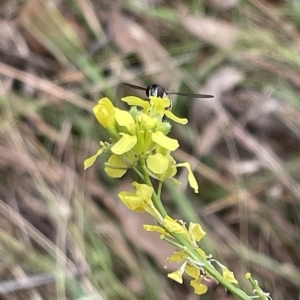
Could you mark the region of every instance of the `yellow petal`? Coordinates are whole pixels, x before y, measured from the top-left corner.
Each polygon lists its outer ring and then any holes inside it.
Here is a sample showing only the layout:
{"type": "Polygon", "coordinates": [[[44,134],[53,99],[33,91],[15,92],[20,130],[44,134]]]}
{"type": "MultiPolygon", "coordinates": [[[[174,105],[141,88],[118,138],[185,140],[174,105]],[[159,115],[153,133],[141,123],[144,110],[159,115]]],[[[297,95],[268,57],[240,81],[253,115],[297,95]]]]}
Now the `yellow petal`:
{"type": "Polygon", "coordinates": [[[136,194],[140,197],[146,202],[151,202],[152,204],[152,197],[153,191],[154,191],[152,187],[151,187],[146,184],[140,184],[134,181],[132,185],[136,188],[136,194]]]}
{"type": "Polygon", "coordinates": [[[199,248],[195,250],[204,258],[208,257],[207,256],[204,250],[203,250],[199,248]]]}
{"type": "Polygon", "coordinates": [[[200,275],[200,270],[197,268],[192,266],[186,265],[185,270],[185,271],[187,274],[195,279],[199,279],[200,275]]]}
{"type": "Polygon", "coordinates": [[[206,234],[206,232],[202,229],[201,225],[197,223],[193,223],[191,222],[189,226],[189,232],[193,239],[194,240],[197,242],[199,242],[206,234]]]}
{"type": "Polygon", "coordinates": [[[126,134],[121,134],[123,135],[121,139],[111,148],[111,151],[115,154],[120,155],[125,153],[129,151],[136,145],[137,141],[137,137],[126,134]]]}
{"type": "Polygon", "coordinates": [[[126,127],[129,132],[133,134],[134,133],[135,125],[135,121],[132,116],[128,111],[124,111],[117,108],[116,107],[115,113],[115,117],[117,122],[119,126],[122,126],[126,127]]]}
{"type": "Polygon", "coordinates": [[[149,169],[149,170],[155,174],[162,174],[168,169],[169,165],[169,157],[167,156],[165,156],[160,153],[157,153],[153,155],[149,155],[146,162],[149,169]]]}
{"type": "Polygon", "coordinates": [[[188,123],[188,120],[185,118],[180,118],[174,115],[170,110],[166,110],[164,113],[166,117],[167,117],[177,123],[182,124],[184,125],[188,123]]]}
{"type": "Polygon", "coordinates": [[[154,108],[154,111],[160,113],[164,113],[166,109],[170,107],[170,100],[169,98],[165,98],[150,96],[150,104],[152,104],[154,108]]]}
{"type": "Polygon", "coordinates": [[[163,218],[160,213],[155,207],[152,201],[153,188],[145,184],[140,184],[136,182],[135,181],[132,185],[136,188],[135,199],[131,198],[136,202],[131,206],[127,203],[128,208],[133,209],[137,211],[143,211],[148,213],[152,215],[159,224],[163,224],[163,218]]]}
{"type": "Polygon", "coordinates": [[[96,117],[99,122],[104,128],[113,127],[115,123],[115,108],[110,100],[106,97],[99,100],[97,105],[93,108],[94,113],[96,117]]]}
{"type": "Polygon", "coordinates": [[[182,274],[182,273],[180,269],[176,271],[168,274],[167,276],[177,282],[181,284],[183,283],[182,274]]]}
{"type": "Polygon", "coordinates": [[[176,251],[178,252],[174,252],[168,259],[168,262],[176,262],[180,263],[185,261],[187,257],[187,254],[186,253],[181,251],[176,251]]]}
{"type": "Polygon", "coordinates": [[[156,118],[152,118],[147,115],[144,113],[140,112],[137,116],[137,120],[141,125],[141,127],[145,128],[147,130],[152,130],[156,125],[158,121],[156,118]]]}
{"type": "Polygon", "coordinates": [[[105,149],[105,147],[102,147],[102,148],[98,150],[96,154],[90,157],[84,161],[84,170],[85,170],[93,165],[99,155],[101,155],[105,149]]]}
{"type": "Polygon", "coordinates": [[[135,181],[132,185],[136,188],[136,193],[124,192],[119,193],[119,196],[123,203],[130,209],[136,211],[146,211],[150,208],[148,207],[153,205],[151,198],[153,193],[153,188],[145,184],[139,184],[135,181]]]}
{"type": "Polygon", "coordinates": [[[173,178],[176,174],[177,172],[176,163],[174,159],[171,155],[166,155],[166,158],[167,156],[169,160],[168,167],[165,173],[160,176],[158,174],[158,178],[162,181],[164,181],[168,179],[175,180],[175,181],[177,180],[173,178]]]}
{"type": "Polygon", "coordinates": [[[127,192],[123,191],[125,192],[120,192],[118,195],[121,200],[129,209],[134,211],[143,212],[145,211],[144,206],[145,208],[145,203],[141,197],[139,197],[134,193],[127,192]]]}
{"type": "Polygon", "coordinates": [[[141,98],[136,97],[132,96],[128,96],[128,97],[121,98],[121,100],[132,106],[134,105],[139,107],[143,107],[144,110],[148,109],[150,106],[150,105],[149,101],[142,100],[141,98]]]}
{"type": "Polygon", "coordinates": [[[144,224],[143,226],[146,231],[153,232],[157,232],[165,236],[170,236],[170,234],[166,232],[163,228],[159,226],[151,225],[144,224]]]}
{"type": "Polygon", "coordinates": [[[112,154],[114,155],[111,155],[106,164],[105,171],[107,174],[108,175],[113,178],[121,178],[127,171],[127,165],[121,160],[119,156],[112,154]]]}
{"type": "Polygon", "coordinates": [[[176,139],[172,139],[164,135],[161,131],[157,131],[157,132],[152,133],[152,138],[153,142],[154,142],[160,146],[171,151],[172,151],[176,150],[179,146],[179,144],[177,140],[176,139]]]}
{"type": "Polygon", "coordinates": [[[208,287],[200,282],[199,279],[195,279],[191,281],[190,285],[194,288],[195,294],[201,295],[206,293],[208,289],[208,287]]]}
{"type": "Polygon", "coordinates": [[[107,175],[113,178],[121,178],[127,171],[127,169],[123,170],[125,169],[118,169],[107,167],[104,168],[104,169],[107,175]]]}
{"type": "Polygon", "coordinates": [[[189,163],[185,162],[186,163],[180,163],[175,166],[180,167],[185,167],[188,171],[188,179],[190,186],[194,189],[195,193],[198,193],[198,185],[196,180],[192,171],[189,163]]]}
{"type": "Polygon", "coordinates": [[[184,228],[180,224],[170,217],[168,216],[167,215],[164,219],[163,225],[170,233],[174,233],[178,234],[181,233],[185,233],[185,232],[184,228]]]}
{"type": "Polygon", "coordinates": [[[228,281],[232,283],[238,284],[238,281],[235,279],[234,274],[234,273],[228,270],[229,269],[224,266],[221,266],[223,274],[223,277],[228,281]]]}

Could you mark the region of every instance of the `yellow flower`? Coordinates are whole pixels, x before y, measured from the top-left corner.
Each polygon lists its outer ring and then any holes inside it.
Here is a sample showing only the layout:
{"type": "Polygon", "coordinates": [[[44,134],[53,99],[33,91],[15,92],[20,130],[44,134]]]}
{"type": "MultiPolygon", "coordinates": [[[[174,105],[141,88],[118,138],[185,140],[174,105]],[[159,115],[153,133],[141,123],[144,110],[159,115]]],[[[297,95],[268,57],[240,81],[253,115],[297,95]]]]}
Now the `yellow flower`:
{"type": "Polygon", "coordinates": [[[115,115],[115,108],[110,100],[106,97],[99,100],[97,105],[95,106],[93,110],[96,117],[100,124],[105,128],[112,128],[114,127],[116,122],[115,115]]]}
{"type": "Polygon", "coordinates": [[[198,242],[204,237],[206,233],[203,230],[200,224],[190,222],[188,231],[185,225],[186,224],[181,221],[177,222],[176,221],[172,220],[172,225],[175,222],[176,226],[180,226],[180,232],[178,232],[172,231],[175,233],[183,233],[190,242],[196,247],[197,247],[196,250],[203,258],[206,258],[206,254],[205,253],[202,249],[198,248],[197,242],[198,242]]]}
{"type": "Polygon", "coordinates": [[[198,185],[196,180],[192,171],[189,163],[185,162],[186,163],[180,163],[175,166],[180,167],[185,167],[188,171],[188,179],[190,186],[194,189],[195,193],[198,193],[198,185]]]}
{"type": "Polygon", "coordinates": [[[111,155],[106,164],[105,171],[107,174],[108,175],[113,178],[120,178],[126,173],[128,168],[126,164],[123,162],[119,156],[112,154],[114,155],[111,155]]]}
{"type": "Polygon", "coordinates": [[[164,181],[171,177],[172,181],[177,172],[177,167],[185,167],[188,171],[188,180],[190,185],[194,190],[197,194],[198,192],[198,185],[190,166],[190,164],[186,162],[177,164],[176,163],[172,156],[168,153],[167,152],[164,156],[163,154],[159,152],[152,155],[149,155],[146,161],[148,169],[155,175],[155,177],[161,181],[164,181]]]}
{"type": "Polygon", "coordinates": [[[206,293],[208,289],[209,288],[205,285],[201,283],[200,279],[195,279],[191,281],[190,285],[194,288],[195,294],[201,295],[206,293]]]}
{"type": "Polygon", "coordinates": [[[167,110],[164,113],[166,117],[167,117],[173,121],[180,124],[184,125],[188,123],[188,120],[185,118],[180,118],[174,115],[171,111],[167,110]]]}
{"type": "Polygon", "coordinates": [[[232,283],[238,284],[238,282],[235,278],[234,275],[235,274],[227,269],[229,268],[227,268],[223,265],[219,264],[222,269],[222,274],[224,278],[228,281],[232,283]]]}
{"type": "Polygon", "coordinates": [[[195,279],[191,280],[190,284],[194,289],[196,294],[201,295],[206,293],[208,289],[209,288],[205,285],[201,283],[201,274],[200,270],[195,267],[189,266],[186,261],[178,270],[169,274],[168,273],[168,277],[181,284],[182,284],[183,280],[182,277],[184,272],[195,279]]]}
{"type": "Polygon", "coordinates": [[[111,149],[111,150],[114,154],[119,155],[123,154],[131,150],[137,143],[137,138],[135,135],[133,136],[127,134],[121,133],[122,138],[117,142],[114,145],[111,149]]]}
{"type": "Polygon", "coordinates": [[[190,166],[190,164],[186,162],[177,164],[173,158],[169,153],[169,151],[165,154],[160,153],[166,151],[162,151],[148,156],[146,160],[147,166],[154,176],[152,176],[156,178],[161,181],[164,181],[170,178],[176,183],[176,181],[173,177],[177,174],[177,167],[185,167],[188,171],[188,180],[190,185],[197,194],[198,192],[198,185],[190,166]]]}
{"type": "Polygon", "coordinates": [[[152,200],[153,188],[145,184],[139,184],[135,182],[132,185],[136,188],[136,192],[134,193],[123,191],[125,192],[120,192],[118,195],[125,205],[130,209],[135,211],[139,211],[141,212],[146,211],[145,207],[152,204],[152,200]]]}
{"type": "Polygon", "coordinates": [[[136,115],[136,119],[138,126],[139,130],[145,132],[151,132],[156,131],[157,123],[158,125],[158,120],[155,118],[150,117],[147,115],[141,112],[140,112],[136,115]]]}
{"type": "Polygon", "coordinates": [[[183,281],[182,276],[185,270],[186,264],[188,263],[184,262],[180,268],[176,271],[168,274],[167,276],[177,282],[181,284],[182,284],[183,281]]]}
{"type": "Polygon", "coordinates": [[[115,110],[115,119],[118,124],[120,128],[118,130],[121,132],[127,131],[125,132],[130,134],[134,135],[136,130],[136,123],[133,117],[129,112],[121,110],[117,108],[115,110]]]}
{"type": "Polygon", "coordinates": [[[119,193],[118,195],[122,202],[131,210],[139,212],[147,212],[153,216],[159,223],[163,223],[163,218],[156,208],[155,207],[152,201],[153,188],[145,184],[140,184],[134,181],[132,185],[136,188],[136,192],[134,193],[124,191],[119,193]]]}
{"type": "Polygon", "coordinates": [[[162,147],[171,151],[172,151],[176,150],[179,146],[179,144],[177,140],[176,139],[172,139],[164,135],[161,131],[157,131],[152,134],[152,140],[157,144],[162,147]]]}
{"type": "Polygon", "coordinates": [[[143,108],[143,112],[147,112],[149,110],[150,106],[150,105],[149,101],[144,100],[138,97],[132,96],[126,96],[128,97],[124,97],[120,99],[125,102],[129,105],[132,106],[136,106],[141,107],[143,108]]]}
{"type": "Polygon", "coordinates": [[[107,147],[107,144],[106,144],[102,142],[100,142],[100,144],[101,148],[98,150],[96,154],[88,158],[84,161],[84,170],[85,170],[93,165],[99,155],[101,155],[107,147]]]}
{"type": "Polygon", "coordinates": [[[193,266],[187,265],[185,269],[185,271],[187,274],[195,279],[199,279],[201,274],[200,273],[200,269],[193,266]]]}
{"type": "Polygon", "coordinates": [[[185,230],[182,225],[181,225],[173,219],[171,217],[167,216],[164,218],[163,225],[168,231],[168,232],[178,234],[185,233],[185,230]]]}
{"type": "Polygon", "coordinates": [[[150,225],[144,224],[143,226],[146,231],[153,232],[157,232],[164,236],[170,236],[170,234],[161,227],[160,226],[150,225]]]}
{"type": "Polygon", "coordinates": [[[151,114],[154,116],[159,116],[160,120],[162,120],[164,116],[170,119],[175,122],[182,124],[187,124],[188,120],[184,118],[183,119],[179,118],[176,116],[169,110],[167,109],[170,107],[171,103],[169,98],[163,98],[150,96],[150,103],[152,107],[152,109],[151,114]]]}
{"type": "MultiPolygon", "coordinates": [[[[170,106],[170,99],[150,96],[150,101],[146,101],[137,97],[129,96],[121,99],[125,102],[134,107],[139,106],[142,110],[133,109],[128,112],[115,108],[111,101],[106,97],[99,100],[97,105],[94,108],[95,115],[100,124],[110,132],[112,136],[112,143],[110,149],[113,155],[120,156],[118,159],[114,156],[107,163],[106,169],[107,173],[113,177],[117,178],[125,174],[128,167],[133,167],[141,157],[146,158],[149,170],[151,171],[153,176],[162,181],[171,178],[176,181],[173,177],[177,172],[174,160],[169,152],[176,150],[179,146],[178,141],[167,136],[172,126],[164,119],[166,115],[171,119],[182,124],[186,124],[186,119],[181,119],[173,115],[168,109],[170,106]],[[133,158],[134,160],[131,164],[128,159],[133,158]],[[111,171],[114,169],[118,171],[111,171]]],[[[85,169],[91,166],[95,161],[99,155],[103,153],[104,149],[100,148],[96,154],[85,161],[84,165],[85,169]]],[[[193,176],[188,164],[184,163],[176,166],[185,166],[189,172],[189,182],[194,189],[198,188],[193,176]]]]}
{"type": "Polygon", "coordinates": [[[189,233],[192,240],[198,242],[206,235],[206,233],[202,228],[200,224],[196,223],[194,223],[190,222],[189,229],[189,233]]]}
{"type": "Polygon", "coordinates": [[[183,282],[182,276],[184,271],[183,269],[183,273],[181,269],[178,269],[177,271],[170,273],[167,275],[168,277],[181,284],[183,283],[183,282]]]}
{"type": "Polygon", "coordinates": [[[172,156],[167,154],[165,156],[161,153],[157,153],[152,155],[151,156],[150,154],[146,160],[146,163],[148,168],[155,176],[155,177],[161,181],[164,181],[176,175],[177,170],[175,164],[175,162],[172,156]]]}
{"type": "Polygon", "coordinates": [[[165,98],[150,96],[150,102],[151,110],[150,115],[159,119],[162,120],[164,116],[165,112],[170,107],[171,103],[169,98],[165,98]]]}
{"type": "Polygon", "coordinates": [[[176,251],[168,258],[168,262],[176,262],[181,263],[185,261],[188,256],[184,251],[176,251]]]}
{"type": "Polygon", "coordinates": [[[201,283],[201,282],[203,275],[201,275],[201,268],[196,267],[191,265],[189,265],[188,260],[189,256],[183,251],[177,251],[179,252],[174,252],[172,256],[167,260],[170,262],[184,262],[180,268],[176,271],[172,273],[168,274],[168,277],[180,283],[182,283],[182,276],[184,272],[188,275],[194,279],[190,281],[190,285],[194,287],[195,293],[201,295],[206,293],[208,289],[209,288],[205,285],[201,283]]]}

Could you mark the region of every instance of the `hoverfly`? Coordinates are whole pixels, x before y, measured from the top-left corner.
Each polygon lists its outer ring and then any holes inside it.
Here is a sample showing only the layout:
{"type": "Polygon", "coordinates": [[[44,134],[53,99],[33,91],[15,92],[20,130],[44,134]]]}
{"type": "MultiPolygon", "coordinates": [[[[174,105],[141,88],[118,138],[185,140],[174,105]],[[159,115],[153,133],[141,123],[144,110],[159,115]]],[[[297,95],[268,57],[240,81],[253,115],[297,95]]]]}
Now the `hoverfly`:
{"type": "Polygon", "coordinates": [[[144,90],[146,93],[146,95],[149,99],[149,96],[152,96],[164,98],[168,98],[168,95],[177,95],[190,97],[199,98],[212,98],[215,96],[203,94],[191,94],[187,93],[171,92],[167,92],[166,89],[161,86],[157,84],[153,84],[146,87],[142,87],[127,83],[122,83],[125,85],[131,88],[138,90],[144,90]]]}

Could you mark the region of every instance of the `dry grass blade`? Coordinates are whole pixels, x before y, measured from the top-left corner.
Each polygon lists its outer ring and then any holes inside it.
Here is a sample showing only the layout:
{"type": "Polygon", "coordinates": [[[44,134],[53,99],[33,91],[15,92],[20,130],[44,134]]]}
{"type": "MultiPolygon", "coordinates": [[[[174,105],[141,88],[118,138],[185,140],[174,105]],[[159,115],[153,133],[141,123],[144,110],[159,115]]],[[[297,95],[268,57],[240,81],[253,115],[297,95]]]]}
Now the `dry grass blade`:
{"type": "Polygon", "coordinates": [[[200,18],[192,15],[190,16],[185,16],[181,19],[183,25],[189,32],[193,34],[199,38],[203,39],[217,47],[224,49],[228,49],[232,48],[237,40],[240,33],[238,29],[233,25],[220,20],[205,18],[200,18]]]}
{"type": "Polygon", "coordinates": [[[0,294],[6,294],[17,291],[18,290],[22,290],[40,286],[41,285],[52,283],[56,280],[53,276],[54,275],[46,274],[41,274],[43,275],[38,275],[32,276],[18,280],[12,280],[0,283],[0,294]]]}
{"type": "Polygon", "coordinates": [[[19,80],[35,88],[36,89],[44,92],[55,98],[55,100],[64,100],[70,102],[75,105],[86,110],[91,111],[92,105],[82,98],[76,94],[70,91],[68,91],[46,80],[40,78],[31,74],[15,69],[5,64],[0,63],[0,74],[7,76],[11,78],[19,80]]]}

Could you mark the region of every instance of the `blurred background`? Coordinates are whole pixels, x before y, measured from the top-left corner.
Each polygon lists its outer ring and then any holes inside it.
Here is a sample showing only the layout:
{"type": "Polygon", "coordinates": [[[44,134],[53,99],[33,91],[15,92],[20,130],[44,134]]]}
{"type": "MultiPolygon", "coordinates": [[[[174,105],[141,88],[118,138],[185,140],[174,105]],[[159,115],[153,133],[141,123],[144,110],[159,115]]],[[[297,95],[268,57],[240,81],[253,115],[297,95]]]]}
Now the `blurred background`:
{"type": "MultiPolygon", "coordinates": [[[[120,180],[109,179],[103,171],[105,156],[99,158],[93,167],[83,172],[83,160],[98,151],[100,140],[105,141],[108,137],[94,118],[92,109],[100,97],[108,96],[118,107],[126,108],[119,98],[129,95],[145,96],[143,92],[127,88],[122,82],[145,86],[157,82],[170,91],[213,94],[213,99],[194,99],[190,97],[172,96],[174,114],[190,119],[187,126],[173,124],[171,135],[179,140],[181,147],[175,154],[176,161],[191,163],[200,188],[199,194],[194,194],[187,183],[187,173],[177,174],[182,186],[175,188],[169,184],[164,187],[163,200],[171,216],[188,221],[200,222],[208,233],[200,245],[234,272],[242,288],[250,294],[252,289],[244,277],[249,270],[264,290],[270,292],[274,300],[300,298],[300,245],[299,241],[300,197],[300,0],[189,0],[185,1],[151,0],[79,0],[75,1],[49,0],[1,0],[0,6],[0,294],[0,299],[163,299],[197,299],[187,281],[181,285],[167,278],[166,274],[179,266],[167,265],[167,258],[174,249],[159,239],[158,235],[144,232],[141,224],[154,222],[146,216],[128,211],[116,196],[120,190],[129,190],[134,176],[129,173],[120,180]]],[[[208,293],[200,299],[235,299],[220,286],[211,283],[208,293]]]]}

